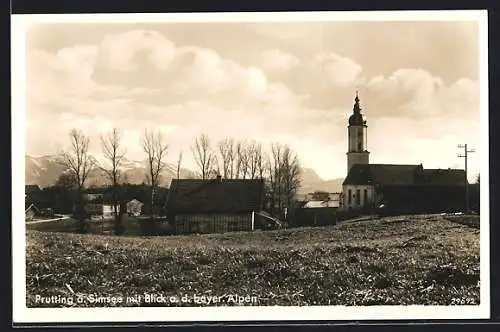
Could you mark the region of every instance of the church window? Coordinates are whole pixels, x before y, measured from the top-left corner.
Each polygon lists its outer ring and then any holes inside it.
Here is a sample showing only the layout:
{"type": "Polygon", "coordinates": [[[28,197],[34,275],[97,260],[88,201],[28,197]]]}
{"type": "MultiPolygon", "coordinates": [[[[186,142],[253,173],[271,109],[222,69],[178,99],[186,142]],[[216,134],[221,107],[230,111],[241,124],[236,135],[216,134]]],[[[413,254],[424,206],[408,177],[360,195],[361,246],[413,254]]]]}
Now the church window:
{"type": "Polygon", "coordinates": [[[349,205],[352,204],[352,191],[350,188],[348,191],[348,203],[349,205]]]}
{"type": "Polygon", "coordinates": [[[366,205],[368,202],[368,190],[366,189],[364,189],[364,204],[366,205]]]}
{"type": "Polygon", "coordinates": [[[358,144],[358,151],[361,151],[362,149],[362,144],[360,141],[358,144]]]}
{"type": "Polygon", "coordinates": [[[358,204],[359,206],[361,202],[360,201],[360,197],[361,199],[360,195],[360,191],[358,188],[356,191],[356,195],[355,197],[357,206],[358,204]]]}

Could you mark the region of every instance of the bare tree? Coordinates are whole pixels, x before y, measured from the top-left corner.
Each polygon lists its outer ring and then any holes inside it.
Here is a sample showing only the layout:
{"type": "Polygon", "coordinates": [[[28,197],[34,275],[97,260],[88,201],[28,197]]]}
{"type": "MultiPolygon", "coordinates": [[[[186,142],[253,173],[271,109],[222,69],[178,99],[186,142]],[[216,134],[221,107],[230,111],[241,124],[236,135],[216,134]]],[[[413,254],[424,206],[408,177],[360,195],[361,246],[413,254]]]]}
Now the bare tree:
{"type": "Polygon", "coordinates": [[[176,176],[177,174],[177,179],[180,179],[180,174],[182,159],[182,151],[180,151],[178,156],[177,165],[176,176]]]}
{"type": "Polygon", "coordinates": [[[196,138],[195,139],[195,144],[191,148],[193,155],[199,169],[202,179],[204,180],[209,178],[210,174],[214,169],[215,157],[215,153],[212,151],[209,138],[206,134],[203,134],[196,138]]]}
{"type": "Polygon", "coordinates": [[[218,145],[219,149],[220,156],[220,160],[222,171],[222,176],[225,178],[233,178],[234,174],[233,170],[234,154],[234,140],[231,138],[225,138],[224,140],[220,141],[218,145]]]}
{"type": "Polygon", "coordinates": [[[244,151],[246,164],[248,172],[247,172],[250,179],[262,178],[264,170],[263,168],[262,149],[262,145],[252,140],[246,147],[244,151]]]}
{"type": "Polygon", "coordinates": [[[297,154],[288,146],[277,143],[271,144],[271,154],[267,158],[266,165],[268,180],[268,196],[271,204],[272,212],[276,213],[280,216],[284,212],[284,208],[292,208],[298,190],[300,186],[300,175],[301,170],[299,160],[297,154]]]}
{"type": "Polygon", "coordinates": [[[75,214],[80,222],[80,232],[84,233],[86,232],[85,217],[85,206],[83,196],[83,191],[85,187],[86,181],[91,171],[95,165],[95,160],[89,153],[89,147],[90,139],[77,129],[72,129],[69,135],[70,136],[71,144],[69,148],[60,155],[59,161],[63,166],[67,168],[68,173],[75,181],[77,192],[77,198],[76,203],[77,210],[75,214]]]}
{"type": "Polygon", "coordinates": [[[235,149],[235,155],[236,153],[235,160],[236,164],[235,171],[235,177],[237,178],[246,179],[249,169],[249,161],[248,146],[247,141],[244,140],[237,143],[235,149]]]}
{"type": "Polygon", "coordinates": [[[119,204],[117,194],[120,178],[120,167],[122,166],[125,150],[121,149],[121,140],[122,136],[120,131],[115,127],[112,131],[105,136],[101,136],[101,144],[104,157],[109,165],[100,168],[104,171],[104,172],[112,184],[112,195],[113,211],[115,222],[115,234],[119,236],[122,232],[121,216],[123,211],[118,212],[119,204]]]}
{"type": "Polygon", "coordinates": [[[283,198],[286,207],[289,209],[292,207],[292,202],[296,199],[296,195],[298,190],[300,186],[300,172],[301,172],[298,158],[296,154],[291,150],[289,146],[285,146],[282,152],[281,163],[281,183],[283,198]]]}
{"type": "Polygon", "coordinates": [[[274,210],[276,205],[276,198],[275,194],[276,182],[274,169],[273,160],[270,154],[266,154],[265,167],[267,175],[267,179],[265,189],[265,193],[266,199],[269,204],[269,207],[271,214],[274,214],[274,210]]]}
{"type": "Polygon", "coordinates": [[[271,185],[271,189],[273,198],[273,204],[274,202],[273,208],[277,208],[277,212],[281,213],[283,205],[282,202],[282,192],[281,194],[282,189],[281,182],[282,178],[281,159],[283,147],[280,143],[273,143],[271,146],[270,171],[272,173],[272,177],[273,181],[271,185]]]}
{"type": "Polygon", "coordinates": [[[218,159],[216,152],[212,152],[212,158],[211,167],[209,170],[209,178],[214,178],[221,175],[221,169],[219,161],[219,157],[218,159]]]}
{"type": "Polygon", "coordinates": [[[265,153],[262,148],[262,145],[259,143],[255,152],[256,154],[257,173],[260,179],[264,179],[266,171],[265,162],[266,164],[266,157],[265,153]]]}
{"type": "Polygon", "coordinates": [[[154,214],[155,192],[157,187],[158,187],[161,174],[165,166],[164,159],[167,153],[168,147],[163,138],[161,132],[150,131],[146,130],[142,139],[142,144],[143,150],[146,154],[147,158],[147,171],[148,169],[147,179],[151,187],[151,218],[154,214]]]}

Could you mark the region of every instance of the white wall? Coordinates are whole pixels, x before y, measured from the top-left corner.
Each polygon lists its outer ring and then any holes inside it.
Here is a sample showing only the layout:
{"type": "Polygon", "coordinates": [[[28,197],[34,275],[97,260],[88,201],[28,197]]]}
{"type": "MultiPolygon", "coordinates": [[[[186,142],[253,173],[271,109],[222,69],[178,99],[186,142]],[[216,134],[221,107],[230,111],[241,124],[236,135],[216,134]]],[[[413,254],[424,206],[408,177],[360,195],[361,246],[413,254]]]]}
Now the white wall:
{"type": "MultiPolygon", "coordinates": [[[[102,214],[103,218],[107,219],[110,218],[114,218],[114,209],[113,205],[103,205],[102,208],[102,214]]],[[[120,209],[120,205],[117,205],[117,213],[119,213],[120,209]]]]}
{"type": "Polygon", "coordinates": [[[373,199],[374,191],[373,186],[369,185],[343,185],[343,192],[344,198],[343,196],[344,209],[360,209],[366,205],[370,205],[373,203],[373,199]],[[358,205],[356,198],[357,190],[359,190],[360,196],[360,200],[358,205]],[[364,190],[367,190],[367,199],[365,202],[364,190]],[[349,190],[351,190],[351,200],[349,205],[349,190]]]}

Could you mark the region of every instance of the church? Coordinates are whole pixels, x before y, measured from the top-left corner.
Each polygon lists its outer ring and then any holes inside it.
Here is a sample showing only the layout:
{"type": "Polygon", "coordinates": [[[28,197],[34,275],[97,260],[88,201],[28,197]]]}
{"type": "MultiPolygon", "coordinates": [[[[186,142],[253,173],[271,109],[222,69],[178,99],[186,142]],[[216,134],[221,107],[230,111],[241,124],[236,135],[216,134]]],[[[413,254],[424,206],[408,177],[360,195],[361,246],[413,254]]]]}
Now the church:
{"type": "Polygon", "coordinates": [[[462,210],[465,200],[465,186],[466,176],[464,170],[454,169],[424,169],[422,164],[373,164],[369,162],[370,153],[368,149],[367,131],[368,127],[366,119],[362,112],[358,92],[356,92],[355,102],[348,123],[347,175],[342,186],[342,198],[341,209],[348,211],[371,211],[381,205],[388,205],[394,211],[400,213],[429,212],[443,212],[443,210],[462,210]]]}

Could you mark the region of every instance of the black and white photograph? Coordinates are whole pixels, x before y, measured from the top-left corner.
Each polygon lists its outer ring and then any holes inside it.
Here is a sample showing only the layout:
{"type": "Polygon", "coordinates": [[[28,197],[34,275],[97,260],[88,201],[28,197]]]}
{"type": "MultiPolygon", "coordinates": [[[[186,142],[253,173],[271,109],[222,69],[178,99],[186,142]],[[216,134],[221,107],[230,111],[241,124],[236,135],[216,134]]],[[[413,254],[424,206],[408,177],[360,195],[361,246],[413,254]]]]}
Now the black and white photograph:
{"type": "Polygon", "coordinates": [[[488,81],[486,11],[473,11],[144,14],[12,15],[12,20],[13,242],[13,319],[30,322],[122,321],[204,321],[489,318],[489,193],[479,180],[488,181],[488,81]],[[20,208],[24,196],[24,220],[20,208]]]}

